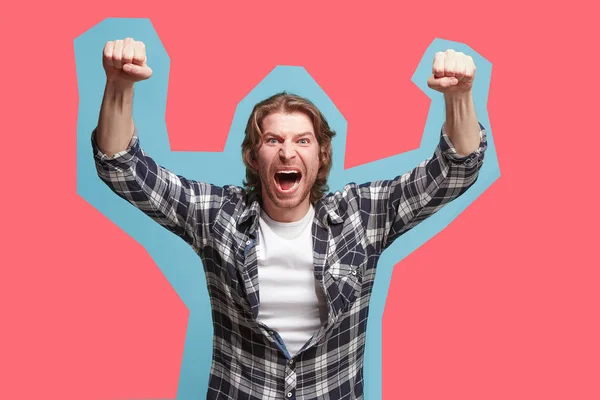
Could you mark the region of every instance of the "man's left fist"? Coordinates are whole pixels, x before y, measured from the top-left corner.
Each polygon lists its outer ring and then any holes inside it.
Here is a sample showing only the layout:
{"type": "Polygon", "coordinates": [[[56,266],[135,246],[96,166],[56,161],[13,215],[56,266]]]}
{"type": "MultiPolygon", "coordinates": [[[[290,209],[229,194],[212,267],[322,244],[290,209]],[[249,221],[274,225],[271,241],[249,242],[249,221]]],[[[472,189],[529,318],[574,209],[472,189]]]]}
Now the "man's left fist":
{"type": "Polygon", "coordinates": [[[457,52],[451,49],[444,52],[436,52],[433,63],[433,74],[428,80],[428,86],[433,89],[446,94],[455,94],[468,92],[471,90],[475,75],[476,68],[472,57],[468,56],[461,52],[457,52]]]}

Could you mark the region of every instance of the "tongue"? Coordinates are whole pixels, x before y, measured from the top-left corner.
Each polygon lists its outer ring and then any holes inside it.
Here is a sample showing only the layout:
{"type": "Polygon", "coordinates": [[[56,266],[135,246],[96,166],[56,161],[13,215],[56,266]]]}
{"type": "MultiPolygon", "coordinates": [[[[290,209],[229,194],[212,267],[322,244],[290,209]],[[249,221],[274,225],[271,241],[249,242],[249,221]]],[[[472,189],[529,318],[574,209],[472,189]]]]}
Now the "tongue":
{"type": "Polygon", "coordinates": [[[281,188],[284,190],[288,190],[292,188],[295,182],[295,180],[281,179],[280,182],[281,188]]]}

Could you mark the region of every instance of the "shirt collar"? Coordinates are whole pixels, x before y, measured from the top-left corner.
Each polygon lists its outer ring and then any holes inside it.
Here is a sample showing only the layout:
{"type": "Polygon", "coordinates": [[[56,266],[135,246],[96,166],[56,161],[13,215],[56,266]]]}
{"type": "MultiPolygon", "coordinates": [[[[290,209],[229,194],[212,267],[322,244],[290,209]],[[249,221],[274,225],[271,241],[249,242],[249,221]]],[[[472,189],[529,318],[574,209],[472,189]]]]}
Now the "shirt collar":
{"type": "Polygon", "coordinates": [[[246,205],[250,206],[245,207],[240,216],[238,220],[237,225],[243,224],[250,219],[251,222],[251,227],[249,232],[252,233],[255,231],[258,223],[258,218],[260,214],[260,205],[257,194],[253,194],[246,200],[246,205]]]}
{"type": "MultiPolygon", "coordinates": [[[[328,226],[330,223],[335,224],[343,223],[343,220],[336,210],[332,202],[327,201],[327,197],[325,197],[318,201],[314,206],[316,219],[317,218],[323,225],[328,226]]],[[[251,227],[248,233],[254,233],[257,227],[261,209],[259,200],[257,195],[253,194],[248,199],[246,203],[248,205],[242,212],[238,221],[238,226],[248,221],[251,221],[251,227]]]]}

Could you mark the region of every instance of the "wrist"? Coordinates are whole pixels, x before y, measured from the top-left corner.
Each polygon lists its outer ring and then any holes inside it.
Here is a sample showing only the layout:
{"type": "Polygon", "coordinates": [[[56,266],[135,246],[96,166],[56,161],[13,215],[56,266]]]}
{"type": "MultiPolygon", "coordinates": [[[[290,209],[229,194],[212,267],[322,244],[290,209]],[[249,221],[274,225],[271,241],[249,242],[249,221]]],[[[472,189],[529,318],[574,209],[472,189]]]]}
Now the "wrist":
{"type": "Polygon", "coordinates": [[[463,92],[444,93],[444,97],[445,101],[447,105],[470,103],[473,99],[471,90],[463,92]]]}
{"type": "Polygon", "coordinates": [[[106,83],[106,88],[110,90],[127,92],[128,91],[133,91],[134,83],[132,81],[115,78],[107,78],[106,83]]]}
{"type": "Polygon", "coordinates": [[[105,93],[104,100],[109,104],[121,107],[131,107],[133,100],[133,82],[128,82],[121,80],[113,80],[107,79],[105,89],[105,93]]]}
{"type": "Polygon", "coordinates": [[[447,122],[454,123],[462,121],[466,118],[475,114],[475,109],[474,102],[471,91],[468,92],[445,95],[445,102],[447,122]]]}

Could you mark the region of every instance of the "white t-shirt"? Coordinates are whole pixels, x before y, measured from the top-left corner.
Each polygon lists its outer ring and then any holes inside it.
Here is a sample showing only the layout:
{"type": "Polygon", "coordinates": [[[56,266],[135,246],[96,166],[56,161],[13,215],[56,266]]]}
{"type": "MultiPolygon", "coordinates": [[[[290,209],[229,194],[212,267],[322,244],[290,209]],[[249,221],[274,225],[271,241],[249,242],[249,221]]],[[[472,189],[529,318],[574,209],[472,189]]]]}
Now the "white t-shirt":
{"type": "Polygon", "coordinates": [[[259,221],[259,238],[257,251],[258,261],[258,275],[260,303],[258,317],[260,321],[279,334],[291,356],[295,355],[322,325],[327,320],[327,306],[324,294],[314,276],[312,240],[312,226],[314,211],[312,204],[307,215],[299,221],[290,223],[282,223],[273,220],[262,210],[259,221]]]}

